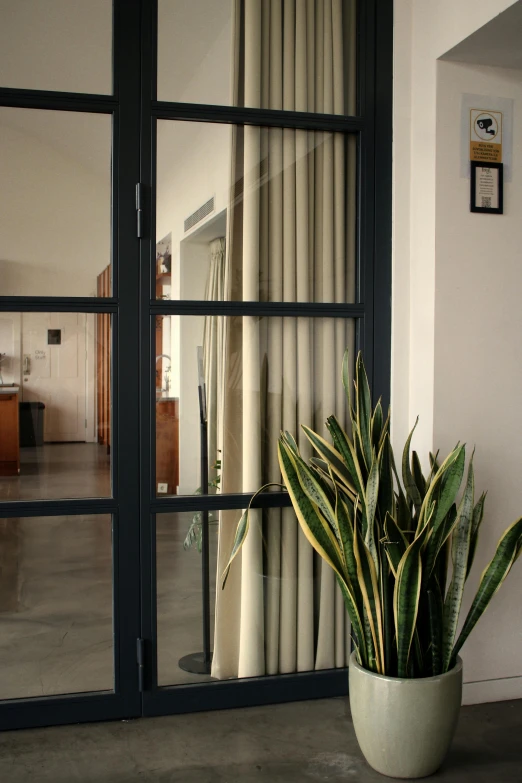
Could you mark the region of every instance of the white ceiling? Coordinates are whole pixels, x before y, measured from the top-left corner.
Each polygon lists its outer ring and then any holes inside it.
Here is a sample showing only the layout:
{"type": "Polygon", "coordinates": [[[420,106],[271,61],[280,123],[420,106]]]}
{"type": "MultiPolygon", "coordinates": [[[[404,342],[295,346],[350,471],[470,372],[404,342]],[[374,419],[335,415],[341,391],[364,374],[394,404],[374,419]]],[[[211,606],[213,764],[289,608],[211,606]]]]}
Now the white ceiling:
{"type": "Polygon", "coordinates": [[[522,0],[518,1],[445,54],[441,59],[473,64],[514,69],[522,69],[522,0]]]}

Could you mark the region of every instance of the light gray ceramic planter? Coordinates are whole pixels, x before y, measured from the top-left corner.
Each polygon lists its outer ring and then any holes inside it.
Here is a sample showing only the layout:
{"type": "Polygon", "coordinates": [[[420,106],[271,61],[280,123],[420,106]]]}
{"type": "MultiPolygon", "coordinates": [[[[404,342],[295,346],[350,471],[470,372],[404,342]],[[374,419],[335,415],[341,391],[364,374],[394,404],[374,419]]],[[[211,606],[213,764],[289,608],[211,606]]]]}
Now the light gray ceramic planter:
{"type": "Polygon", "coordinates": [[[460,658],[453,670],[440,676],[416,679],[402,679],[378,675],[364,669],[357,663],[355,651],[350,658],[349,679],[349,692],[352,717],[357,740],[368,763],[380,773],[391,777],[409,779],[429,776],[437,771],[444,759],[451,743],[457,724],[462,695],[462,662],[460,658]]]}

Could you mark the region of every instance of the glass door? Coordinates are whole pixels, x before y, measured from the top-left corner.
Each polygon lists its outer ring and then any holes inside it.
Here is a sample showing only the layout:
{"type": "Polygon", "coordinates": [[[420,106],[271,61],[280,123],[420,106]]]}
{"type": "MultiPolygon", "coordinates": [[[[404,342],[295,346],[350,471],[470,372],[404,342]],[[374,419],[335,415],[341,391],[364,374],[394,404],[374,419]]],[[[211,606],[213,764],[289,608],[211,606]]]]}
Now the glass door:
{"type": "Polygon", "coordinates": [[[304,422],[322,432],[327,414],[348,419],[339,373],[344,351],[364,348],[367,366],[374,367],[374,279],[375,155],[374,70],[375,6],[373,2],[267,3],[161,0],[144,5],[145,60],[142,75],[142,176],[148,228],[142,242],[143,358],[142,399],[149,416],[142,424],[142,500],[144,712],[151,715],[346,693],[350,631],[333,574],[322,568],[302,533],[281,485],[257,497],[245,546],[232,565],[225,588],[222,583],[237,524],[252,495],[266,482],[280,483],[276,441],[282,428],[294,433],[305,456],[311,456],[299,425],[304,422]]]}
{"type": "Polygon", "coordinates": [[[135,185],[139,178],[139,1],[94,0],[88,3],[53,0],[18,2],[1,0],[0,7],[0,396],[0,723],[2,729],[140,715],[141,706],[136,648],[139,636],[139,419],[138,378],[139,241],[136,231],[135,185]]]}

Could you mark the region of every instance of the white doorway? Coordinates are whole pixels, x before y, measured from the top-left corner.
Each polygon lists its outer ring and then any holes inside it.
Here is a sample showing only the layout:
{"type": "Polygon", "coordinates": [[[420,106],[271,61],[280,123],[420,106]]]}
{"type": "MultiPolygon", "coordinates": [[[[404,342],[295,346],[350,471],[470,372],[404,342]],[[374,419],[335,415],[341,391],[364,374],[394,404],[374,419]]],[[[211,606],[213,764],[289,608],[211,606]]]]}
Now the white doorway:
{"type": "Polygon", "coordinates": [[[23,402],[41,402],[45,404],[44,427],[44,442],[84,442],[92,440],[91,433],[94,418],[93,403],[95,382],[93,362],[87,360],[90,354],[87,333],[93,330],[87,328],[88,315],[84,313],[35,313],[22,314],[22,352],[21,370],[22,392],[21,398],[23,402]]]}

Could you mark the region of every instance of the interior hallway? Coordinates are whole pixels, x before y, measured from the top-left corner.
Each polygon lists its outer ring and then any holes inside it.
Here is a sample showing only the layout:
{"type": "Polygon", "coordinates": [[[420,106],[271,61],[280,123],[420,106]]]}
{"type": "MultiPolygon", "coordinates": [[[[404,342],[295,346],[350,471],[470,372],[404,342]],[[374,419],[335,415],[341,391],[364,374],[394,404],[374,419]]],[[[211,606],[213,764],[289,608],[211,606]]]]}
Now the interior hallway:
{"type": "MultiPolygon", "coordinates": [[[[358,748],[351,723],[347,699],[336,699],[120,722],[28,730],[0,734],[0,779],[14,783],[122,783],[137,780],[147,783],[303,783],[307,781],[352,781],[356,783],[374,783],[388,781],[366,765],[358,748]]],[[[432,780],[437,783],[520,783],[522,775],[522,746],[519,738],[522,721],[522,701],[464,707],[452,749],[442,769],[432,780]]]]}

